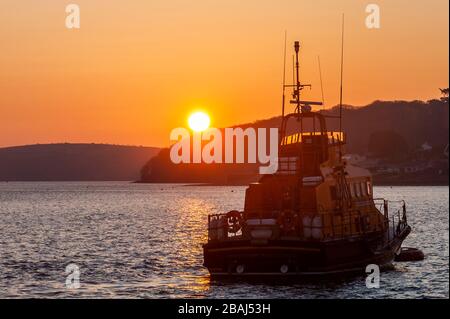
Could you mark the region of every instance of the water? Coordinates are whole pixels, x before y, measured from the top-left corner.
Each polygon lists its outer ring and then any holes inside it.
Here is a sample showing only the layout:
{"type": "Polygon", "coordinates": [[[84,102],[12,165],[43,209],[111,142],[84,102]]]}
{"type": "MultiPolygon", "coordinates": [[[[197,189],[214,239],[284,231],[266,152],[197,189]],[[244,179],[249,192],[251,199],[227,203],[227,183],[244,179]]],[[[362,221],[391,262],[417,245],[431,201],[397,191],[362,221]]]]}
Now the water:
{"type": "Polygon", "coordinates": [[[222,213],[243,206],[245,187],[213,187],[170,185],[151,185],[119,183],[0,183],[0,298],[17,298],[31,297],[119,298],[314,298],[449,298],[449,187],[376,187],[375,196],[408,200],[409,221],[414,229],[404,245],[422,249],[428,258],[422,262],[396,264],[395,269],[382,274],[380,289],[367,289],[363,277],[328,282],[276,284],[271,283],[231,283],[211,282],[203,265],[201,244],[206,241],[206,222],[208,213],[222,213]],[[66,289],[66,266],[73,263],[80,269],[80,289],[66,289]]]}

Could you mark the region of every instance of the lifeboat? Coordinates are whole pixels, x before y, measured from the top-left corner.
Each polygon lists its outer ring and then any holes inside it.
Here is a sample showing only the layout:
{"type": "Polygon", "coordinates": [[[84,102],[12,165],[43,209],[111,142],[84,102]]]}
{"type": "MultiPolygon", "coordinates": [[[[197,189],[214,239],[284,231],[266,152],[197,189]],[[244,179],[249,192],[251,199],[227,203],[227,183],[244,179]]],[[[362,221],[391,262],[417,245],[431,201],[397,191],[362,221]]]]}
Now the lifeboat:
{"type": "Polygon", "coordinates": [[[303,88],[309,86],[300,84],[298,56],[300,44],[295,42],[297,82],[287,86],[293,89],[291,104],[295,105],[295,111],[285,115],[283,106],[277,172],[272,175],[265,175],[256,183],[249,185],[246,191],[244,210],[208,216],[208,242],[203,245],[204,263],[212,276],[250,276],[273,275],[282,276],[299,275],[316,276],[352,272],[364,272],[367,266],[373,264],[383,267],[390,265],[401,248],[402,243],[411,231],[407,221],[406,203],[402,202],[391,202],[387,200],[374,198],[372,178],[369,170],[351,165],[344,160],[346,136],[342,131],[327,130],[327,121],[334,119],[322,113],[312,111],[312,106],[323,103],[302,101],[300,97],[303,88]]]}

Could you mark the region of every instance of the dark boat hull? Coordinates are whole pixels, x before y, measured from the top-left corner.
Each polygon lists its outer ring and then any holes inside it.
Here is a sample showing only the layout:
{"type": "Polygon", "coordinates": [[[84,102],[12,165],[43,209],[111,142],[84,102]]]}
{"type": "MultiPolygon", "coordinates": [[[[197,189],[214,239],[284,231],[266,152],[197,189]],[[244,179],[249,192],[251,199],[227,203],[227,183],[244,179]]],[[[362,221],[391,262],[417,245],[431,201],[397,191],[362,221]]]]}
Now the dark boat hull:
{"type": "Polygon", "coordinates": [[[365,272],[366,267],[371,264],[385,267],[391,264],[403,241],[411,230],[409,226],[383,246],[379,244],[384,241],[385,233],[367,237],[351,238],[339,240],[320,241],[276,240],[264,243],[240,240],[221,243],[209,243],[204,246],[204,266],[207,267],[212,277],[272,276],[323,276],[337,274],[365,272]]]}

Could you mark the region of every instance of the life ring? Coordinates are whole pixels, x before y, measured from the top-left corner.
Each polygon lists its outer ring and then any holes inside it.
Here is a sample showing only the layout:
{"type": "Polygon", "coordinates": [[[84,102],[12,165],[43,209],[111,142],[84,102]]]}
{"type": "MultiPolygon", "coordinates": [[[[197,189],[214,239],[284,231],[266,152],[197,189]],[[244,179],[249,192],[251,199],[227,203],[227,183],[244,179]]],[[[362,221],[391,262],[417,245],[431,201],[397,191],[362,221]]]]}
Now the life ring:
{"type": "Polygon", "coordinates": [[[278,223],[281,229],[285,232],[292,232],[296,230],[297,226],[298,218],[298,214],[292,211],[288,210],[286,211],[282,211],[279,216],[278,219],[278,223]]]}
{"type": "Polygon", "coordinates": [[[234,234],[235,234],[241,230],[242,229],[242,225],[241,220],[242,222],[242,216],[240,212],[238,211],[231,211],[226,214],[228,225],[228,232],[234,234]]]}

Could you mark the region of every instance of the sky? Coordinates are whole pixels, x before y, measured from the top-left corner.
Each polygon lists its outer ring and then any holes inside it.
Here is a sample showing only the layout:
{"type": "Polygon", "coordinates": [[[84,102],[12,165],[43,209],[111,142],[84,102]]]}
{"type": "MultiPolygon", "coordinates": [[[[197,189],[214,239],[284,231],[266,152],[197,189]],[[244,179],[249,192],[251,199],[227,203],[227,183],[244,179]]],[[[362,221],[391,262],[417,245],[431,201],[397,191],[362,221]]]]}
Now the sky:
{"type": "Polygon", "coordinates": [[[210,114],[213,127],[224,127],[279,115],[281,111],[281,91],[283,71],[284,33],[288,35],[287,78],[291,80],[293,43],[297,39],[302,43],[300,75],[302,82],[312,84],[312,90],[304,89],[304,99],[322,100],[318,62],[320,56],[326,108],[336,105],[339,99],[341,16],[345,13],[345,30],[344,103],[359,106],[368,104],[375,100],[426,100],[439,97],[439,88],[449,87],[449,0],[203,0],[70,0],[0,0],[0,146],[69,142],[74,143],[100,143],[154,146],[169,146],[169,133],[173,128],[186,126],[188,115],[197,110],[203,110],[210,114]],[[80,6],[80,29],[66,29],[66,7],[70,2],[80,6]],[[372,2],[380,6],[380,29],[366,28],[366,6],[372,2]]]}

